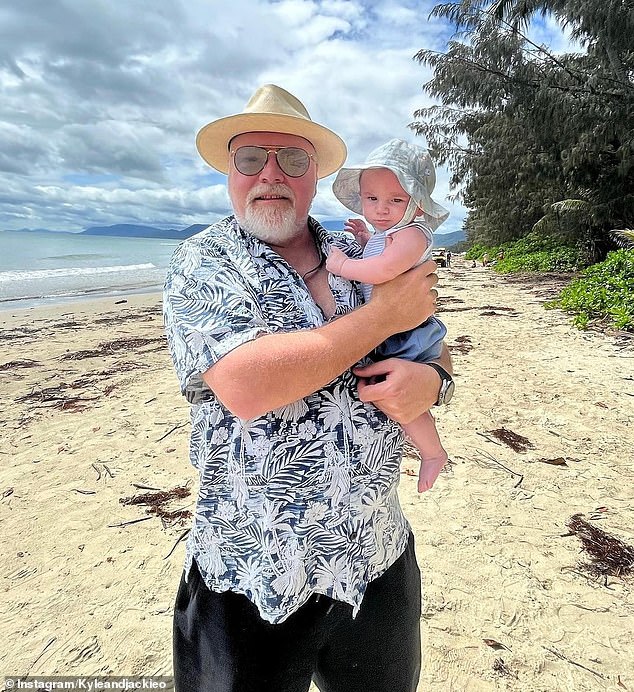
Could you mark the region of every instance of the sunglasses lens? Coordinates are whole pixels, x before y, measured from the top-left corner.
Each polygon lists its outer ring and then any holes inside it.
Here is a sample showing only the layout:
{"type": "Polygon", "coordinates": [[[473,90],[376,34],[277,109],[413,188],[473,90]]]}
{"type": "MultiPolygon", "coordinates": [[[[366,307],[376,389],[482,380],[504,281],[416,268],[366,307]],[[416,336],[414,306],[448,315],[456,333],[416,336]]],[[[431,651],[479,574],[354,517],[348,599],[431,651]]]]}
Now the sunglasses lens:
{"type": "Polygon", "coordinates": [[[254,146],[245,146],[238,148],[234,155],[234,164],[236,168],[241,174],[249,176],[256,175],[263,169],[266,164],[268,154],[266,150],[260,147],[254,146]]]}
{"type": "Polygon", "coordinates": [[[292,147],[280,149],[277,153],[277,157],[278,165],[285,174],[291,177],[301,177],[307,172],[310,163],[310,159],[307,153],[303,149],[292,147]]]}
{"type": "MultiPolygon", "coordinates": [[[[266,165],[269,153],[266,148],[255,146],[242,146],[234,153],[234,165],[241,174],[249,176],[256,175],[262,171],[266,165]]],[[[308,170],[311,158],[304,150],[294,147],[279,148],[275,153],[279,167],[288,177],[302,177],[308,170]]]]}

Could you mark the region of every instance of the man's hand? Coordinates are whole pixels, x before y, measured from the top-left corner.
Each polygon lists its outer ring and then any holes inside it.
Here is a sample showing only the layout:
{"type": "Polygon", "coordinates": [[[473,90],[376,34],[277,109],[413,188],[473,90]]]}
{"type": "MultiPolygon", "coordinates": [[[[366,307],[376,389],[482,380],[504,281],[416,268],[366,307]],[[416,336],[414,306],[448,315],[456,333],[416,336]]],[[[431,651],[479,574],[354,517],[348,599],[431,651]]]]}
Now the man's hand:
{"type": "Polygon", "coordinates": [[[374,286],[371,299],[367,305],[377,310],[383,324],[390,329],[389,333],[394,334],[412,329],[420,325],[435,312],[438,293],[434,287],[438,281],[438,277],[435,273],[437,266],[434,261],[430,260],[384,283],[374,286]]]}
{"type": "Polygon", "coordinates": [[[358,393],[361,401],[372,403],[389,417],[401,424],[407,424],[429,409],[436,403],[441,384],[440,376],[434,369],[424,364],[397,358],[390,358],[364,367],[354,368],[352,373],[361,378],[358,384],[358,393]]]}

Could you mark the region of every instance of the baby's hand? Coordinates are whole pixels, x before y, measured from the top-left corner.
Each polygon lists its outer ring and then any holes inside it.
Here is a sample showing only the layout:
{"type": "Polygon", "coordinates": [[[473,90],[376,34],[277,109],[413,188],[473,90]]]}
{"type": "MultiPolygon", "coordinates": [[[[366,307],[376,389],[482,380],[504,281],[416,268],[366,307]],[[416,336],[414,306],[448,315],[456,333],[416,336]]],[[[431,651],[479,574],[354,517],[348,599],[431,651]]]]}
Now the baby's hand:
{"type": "Polygon", "coordinates": [[[354,235],[355,239],[360,246],[364,247],[372,235],[369,231],[364,221],[358,218],[352,218],[344,222],[344,229],[354,235]]]}
{"type": "Polygon", "coordinates": [[[326,267],[328,271],[334,274],[338,274],[342,271],[343,264],[348,258],[340,249],[334,246],[331,246],[329,252],[326,262],[326,267]]]}

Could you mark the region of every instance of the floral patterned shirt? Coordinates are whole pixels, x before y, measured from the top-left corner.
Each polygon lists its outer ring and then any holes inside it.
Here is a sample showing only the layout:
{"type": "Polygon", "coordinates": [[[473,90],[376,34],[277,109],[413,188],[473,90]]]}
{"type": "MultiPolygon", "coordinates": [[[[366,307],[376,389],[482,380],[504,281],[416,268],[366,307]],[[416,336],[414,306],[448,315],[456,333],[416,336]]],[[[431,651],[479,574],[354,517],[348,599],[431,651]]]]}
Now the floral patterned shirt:
{"type": "MultiPolygon", "coordinates": [[[[243,231],[231,216],[181,243],[172,257],[164,289],[164,317],[169,347],[182,392],[192,404],[190,458],[199,473],[200,485],[193,525],[188,538],[185,566],[186,576],[194,558],[209,589],[219,592],[229,590],[246,595],[258,608],[262,618],[272,623],[282,622],[316,592],[350,604],[356,615],[368,583],[387,570],[405,550],[410,529],[402,512],[397,493],[403,438],[402,429],[374,406],[359,401],[355,377],[348,370],[312,395],[251,420],[240,419],[227,410],[203,381],[201,375],[232,349],[266,334],[316,328],[326,321],[300,276],[270,247],[243,231]]],[[[339,277],[328,275],[339,317],[362,303],[359,286],[339,277]]],[[[325,255],[332,243],[356,257],[361,251],[346,235],[329,234],[311,217],[308,225],[325,255]]]]}

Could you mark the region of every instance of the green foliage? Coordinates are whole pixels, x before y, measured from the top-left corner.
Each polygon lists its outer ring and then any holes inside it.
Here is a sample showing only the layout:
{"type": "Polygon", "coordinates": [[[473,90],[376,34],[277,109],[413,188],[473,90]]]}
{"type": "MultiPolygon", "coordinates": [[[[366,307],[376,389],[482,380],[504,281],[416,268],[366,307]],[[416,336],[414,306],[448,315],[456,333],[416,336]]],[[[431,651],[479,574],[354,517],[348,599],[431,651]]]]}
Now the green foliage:
{"type": "Polygon", "coordinates": [[[579,253],[577,249],[566,247],[559,248],[546,251],[538,251],[516,256],[507,256],[495,264],[495,271],[502,273],[525,272],[575,272],[579,266],[579,253]]]}
{"type": "Polygon", "coordinates": [[[451,251],[454,253],[460,253],[465,252],[469,249],[470,245],[467,240],[463,240],[450,246],[451,251]]]}
{"type": "Polygon", "coordinates": [[[526,235],[536,225],[545,233],[559,237],[559,244],[572,245],[580,239],[589,248],[608,239],[610,229],[634,227],[634,82],[634,13],[629,2],[596,0],[463,0],[435,6],[433,14],[453,22],[457,31],[445,54],[423,49],[414,57],[435,72],[423,89],[441,104],[416,111],[412,129],[425,137],[434,157],[452,171],[451,183],[471,210],[466,225],[469,242],[495,246],[526,235]],[[535,15],[547,15],[571,32],[583,47],[578,53],[556,55],[530,41],[521,31],[535,15]]]}
{"type": "Polygon", "coordinates": [[[482,258],[485,253],[492,257],[497,256],[497,248],[490,247],[479,243],[477,243],[470,246],[470,248],[466,252],[465,257],[467,260],[471,260],[475,259],[478,260],[482,258]]]}
{"type": "Polygon", "coordinates": [[[575,315],[573,322],[579,328],[586,329],[593,320],[606,321],[611,327],[622,330],[634,331],[634,250],[621,249],[608,254],[605,261],[587,268],[580,277],[574,280],[562,291],[557,299],[547,304],[548,308],[558,308],[575,315]]]}
{"type": "Polygon", "coordinates": [[[530,272],[574,272],[585,265],[584,257],[585,253],[578,247],[562,245],[556,237],[542,237],[534,232],[514,242],[510,242],[497,246],[487,246],[480,244],[473,244],[466,255],[466,259],[482,259],[485,253],[495,262],[493,266],[496,272],[503,273],[530,272]]]}

